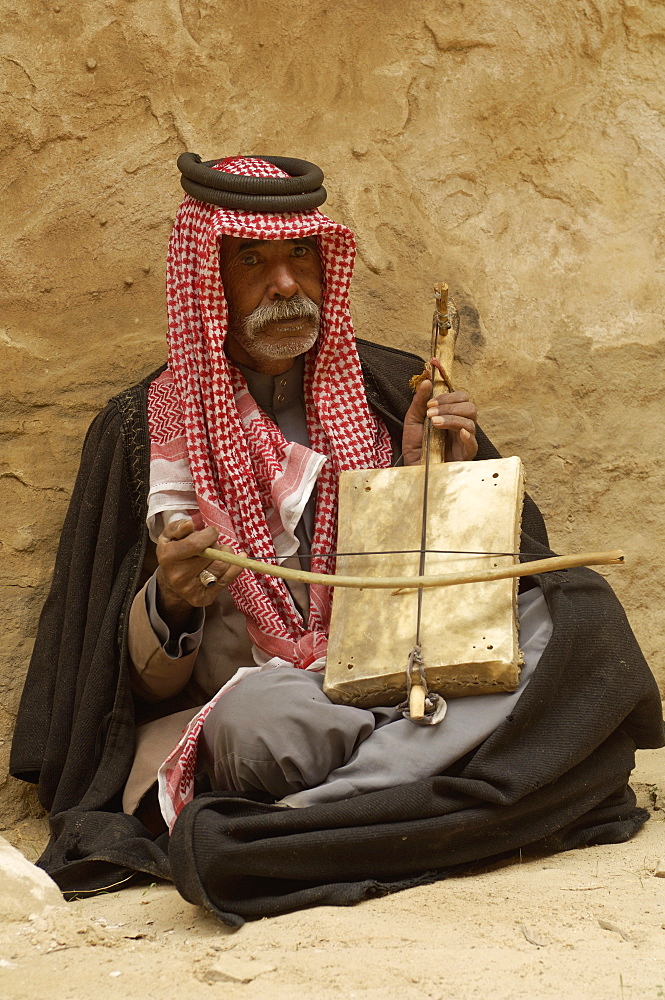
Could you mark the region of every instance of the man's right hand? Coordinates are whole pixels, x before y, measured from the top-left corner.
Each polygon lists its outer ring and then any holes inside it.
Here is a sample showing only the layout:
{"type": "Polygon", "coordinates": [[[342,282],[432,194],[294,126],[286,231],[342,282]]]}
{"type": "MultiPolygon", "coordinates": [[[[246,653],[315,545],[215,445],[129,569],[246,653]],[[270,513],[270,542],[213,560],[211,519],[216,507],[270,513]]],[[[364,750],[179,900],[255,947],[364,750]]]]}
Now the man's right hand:
{"type": "Polygon", "coordinates": [[[166,527],[157,540],[156,553],[159,565],[156,574],[158,611],[168,626],[173,628],[182,627],[190,617],[193,608],[201,608],[211,605],[219,595],[241,572],[240,568],[217,561],[211,561],[201,555],[207,547],[218,547],[226,551],[232,551],[227,545],[215,546],[218,536],[218,530],[210,526],[197,531],[191,519],[174,522],[166,527]],[[218,578],[214,585],[205,586],[198,575],[205,569],[218,578]]]}

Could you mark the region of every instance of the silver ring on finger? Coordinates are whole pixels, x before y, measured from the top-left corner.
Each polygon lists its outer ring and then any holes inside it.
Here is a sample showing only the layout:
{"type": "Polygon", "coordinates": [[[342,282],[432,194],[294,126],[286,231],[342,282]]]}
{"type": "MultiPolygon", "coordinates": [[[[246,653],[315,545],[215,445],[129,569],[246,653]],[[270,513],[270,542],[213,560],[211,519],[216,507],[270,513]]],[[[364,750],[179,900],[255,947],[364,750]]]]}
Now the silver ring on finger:
{"type": "Polygon", "coordinates": [[[207,569],[203,569],[198,575],[201,583],[206,589],[210,587],[217,584],[219,582],[217,577],[207,569]]]}

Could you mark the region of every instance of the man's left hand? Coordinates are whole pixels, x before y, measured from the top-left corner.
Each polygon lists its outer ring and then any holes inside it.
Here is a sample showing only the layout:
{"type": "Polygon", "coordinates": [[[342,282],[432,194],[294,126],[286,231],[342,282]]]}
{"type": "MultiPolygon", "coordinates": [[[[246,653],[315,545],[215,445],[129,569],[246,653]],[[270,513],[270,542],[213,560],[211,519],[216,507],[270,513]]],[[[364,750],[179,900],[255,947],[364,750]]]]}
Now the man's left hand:
{"type": "Polygon", "coordinates": [[[420,464],[425,418],[431,418],[434,427],[446,431],[445,450],[444,457],[445,461],[471,461],[475,456],[478,449],[476,438],[476,426],[477,408],[467,392],[460,390],[450,393],[444,393],[430,399],[433,383],[426,379],[419,387],[405,416],[402,448],[404,466],[420,464]]]}

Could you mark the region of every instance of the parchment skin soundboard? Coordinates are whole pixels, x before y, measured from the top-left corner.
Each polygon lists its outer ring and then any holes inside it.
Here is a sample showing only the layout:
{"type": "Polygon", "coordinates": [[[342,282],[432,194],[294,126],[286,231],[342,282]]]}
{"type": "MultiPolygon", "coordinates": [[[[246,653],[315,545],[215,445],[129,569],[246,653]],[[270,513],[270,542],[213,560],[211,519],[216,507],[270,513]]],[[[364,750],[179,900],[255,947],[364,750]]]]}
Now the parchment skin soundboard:
{"type": "MultiPolygon", "coordinates": [[[[513,691],[518,685],[522,659],[518,644],[517,578],[423,590],[421,643],[428,688],[446,697],[513,691]]],[[[406,697],[406,667],[415,642],[417,615],[417,591],[364,590],[337,589],[334,595],[324,688],[331,701],[363,707],[398,704],[406,697]]],[[[388,576],[418,576],[424,466],[342,472],[339,493],[340,552],[364,552],[410,549],[414,554],[338,556],[336,572],[341,575],[388,576]]],[[[431,465],[429,479],[427,548],[515,553],[519,549],[524,483],[521,459],[515,458],[431,465]]],[[[513,565],[517,556],[483,556],[428,554],[424,568],[427,575],[513,565]]]]}

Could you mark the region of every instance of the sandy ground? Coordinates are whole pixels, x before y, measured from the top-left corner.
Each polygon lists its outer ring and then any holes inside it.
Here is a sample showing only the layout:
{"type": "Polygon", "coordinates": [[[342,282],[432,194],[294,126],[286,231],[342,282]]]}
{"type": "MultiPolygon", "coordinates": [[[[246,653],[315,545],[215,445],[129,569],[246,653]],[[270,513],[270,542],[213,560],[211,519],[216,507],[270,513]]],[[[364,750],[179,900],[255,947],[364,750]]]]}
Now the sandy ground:
{"type": "MultiPolygon", "coordinates": [[[[53,908],[29,920],[0,925],[0,995],[6,1000],[72,998],[164,1000],[214,998],[327,1000],[331,998],[421,998],[465,1000],[485,996],[515,1000],[519,998],[569,996],[591,1000],[654,1000],[665,997],[665,877],[657,877],[665,860],[665,753],[640,752],[633,782],[643,803],[657,804],[644,830],[628,844],[595,847],[528,861],[519,861],[346,908],[323,907],[253,922],[234,932],[183,900],[170,885],[140,886],[53,908]]],[[[37,848],[35,829],[26,827],[5,834],[30,857],[37,848]]]]}

